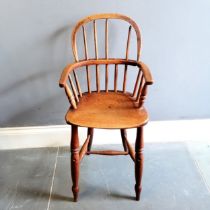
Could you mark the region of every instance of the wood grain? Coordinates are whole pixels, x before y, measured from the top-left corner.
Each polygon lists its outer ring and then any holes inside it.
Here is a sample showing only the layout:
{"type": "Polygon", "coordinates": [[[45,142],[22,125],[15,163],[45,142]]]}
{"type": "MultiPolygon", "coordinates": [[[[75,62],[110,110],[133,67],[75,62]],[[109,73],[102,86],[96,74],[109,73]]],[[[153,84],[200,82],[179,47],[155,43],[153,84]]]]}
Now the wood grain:
{"type": "Polygon", "coordinates": [[[77,110],[71,109],[68,112],[66,116],[66,122],[69,124],[76,124],[82,127],[101,128],[107,128],[112,129],[117,128],[121,129],[126,128],[134,128],[146,124],[148,120],[148,115],[146,111],[142,106],[140,110],[138,107],[139,104],[134,102],[131,96],[123,93],[117,92],[118,93],[108,91],[108,93],[102,91],[99,93],[84,94],[77,106],[77,110]]]}

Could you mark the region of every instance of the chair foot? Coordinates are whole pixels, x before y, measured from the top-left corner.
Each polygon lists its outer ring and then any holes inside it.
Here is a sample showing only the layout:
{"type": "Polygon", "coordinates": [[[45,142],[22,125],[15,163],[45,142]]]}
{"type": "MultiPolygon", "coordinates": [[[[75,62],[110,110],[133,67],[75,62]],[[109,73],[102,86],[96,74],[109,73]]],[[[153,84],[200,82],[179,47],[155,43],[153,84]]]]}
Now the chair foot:
{"type": "Polygon", "coordinates": [[[73,197],[74,202],[77,202],[78,198],[79,190],[79,188],[76,188],[72,187],[73,197]]]}
{"type": "Polygon", "coordinates": [[[137,202],[138,200],[139,202],[140,198],[142,187],[137,187],[139,186],[135,185],[136,199],[137,202]]]}

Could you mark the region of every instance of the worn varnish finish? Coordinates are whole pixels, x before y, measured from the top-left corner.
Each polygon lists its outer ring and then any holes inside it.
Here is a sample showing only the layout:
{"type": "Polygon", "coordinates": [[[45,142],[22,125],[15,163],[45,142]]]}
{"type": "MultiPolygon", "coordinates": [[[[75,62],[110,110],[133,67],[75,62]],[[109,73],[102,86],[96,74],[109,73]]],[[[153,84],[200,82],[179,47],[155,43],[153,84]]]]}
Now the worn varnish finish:
{"type": "Polygon", "coordinates": [[[141,126],[147,123],[148,119],[148,115],[144,107],[139,108],[137,103],[133,100],[131,96],[124,94],[121,92],[108,92],[102,91],[104,92],[96,93],[96,92],[89,94],[88,93],[84,94],[77,106],[76,110],[70,108],[66,116],[66,120],[68,124],[72,124],[77,125],[83,127],[97,128],[120,129],[133,128],[141,126]]]}
{"type": "Polygon", "coordinates": [[[120,14],[96,14],[98,15],[89,16],[81,20],[74,28],[72,34],[72,47],[75,60],[75,63],[67,65],[63,71],[60,80],[59,85],[64,88],[67,96],[71,105],[66,115],[66,122],[72,126],[71,149],[71,169],[73,185],[72,189],[75,201],[77,201],[79,189],[79,165],[85,155],[95,154],[104,155],[129,155],[135,164],[135,174],[136,182],[135,186],[136,196],[136,200],[140,199],[142,173],[143,169],[143,127],[148,121],[148,115],[143,105],[146,98],[148,86],[153,83],[152,77],[148,68],[140,59],[141,38],[139,29],[136,23],[128,17],[120,14]],[[112,19],[117,19],[128,23],[128,32],[125,53],[125,58],[109,58],[109,32],[109,27],[112,19]],[[105,150],[101,151],[95,151],[91,150],[94,128],[120,129],[124,151],[105,150]],[[105,35],[105,42],[104,57],[99,59],[98,50],[98,43],[97,20],[104,19],[105,35]],[[88,22],[92,22],[93,37],[95,57],[89,59],[87,38],[85,26],[88,22]],[[132,31],[134,31],[137,39],[137,60],[129,59],[129,49],[132,31]],[[78,68],[86,68],[87,88],[88,92],[84,93],[81,89],[79,80],[77,73],[78,68]],[[84,59],[79,59],[77,49],[77,34],[82,27],[84,50],[84,59]],[[88,127],[87,138],[79,152],[78,126],[88,127]],[[136,144],[134,150],[128,140],[126,130],[129,128],[137,128],[136,144]],[[129,81],[127,75],[130,66],[134,66],[138,72],[134,81],[129,81]],[[114,65],[114,89],[109,89],[109,75],[110,65],[114,65]],[[101,66],[105,66],[105,85],[104,89],[100,89],[100,70],[101,66]],[[121,65],[124,67],[123,85],[122,89],[118,89],[119,75],[118,69],[121,65]],[[90,66],[95,66],[96,76],[95,82],[90,79],[90,66]],[[132,92],[127,92],[127,83],[135,84],[132,92]],[[90,89],[93,82],[97,90],[90,89]]]}

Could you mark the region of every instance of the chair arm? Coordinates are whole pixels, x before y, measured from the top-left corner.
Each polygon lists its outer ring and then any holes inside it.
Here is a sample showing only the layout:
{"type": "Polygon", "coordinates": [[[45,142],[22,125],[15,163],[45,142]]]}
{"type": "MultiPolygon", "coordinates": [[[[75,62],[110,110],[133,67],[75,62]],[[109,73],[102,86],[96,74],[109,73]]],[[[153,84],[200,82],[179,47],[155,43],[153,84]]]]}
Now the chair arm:
{"type": "MultiPolygon", "coordinates": [[[[75,109],[77,109],[77,102],[79,102],[79,99],[71,77],[69,74],[72,71],[76,68],[81,65],[78,61],[77,63],[70,64],[65,67],[61,75],[59,82],[59,86],[65,89],[65,91],[70,103],[73,107],[75,109]],[[67,83],[67,79],[69,79],[69,80],[72,90],[69,87],[67,83]]],[[[80,95],[82,94],[81,91],[80,86],[79,88],[78,80],[76,75],[74,75],[76,80],[77,87],[80,95]]]]}
{"type": "Polygon", "coordinates": [[[149,69],[144,63],[140,61],[138,62],[130,60],[119,59],[115,59],[105,60],[101,59],[103,60],[93,60],[76,62],[68,65],[65,67],[61,75],[59,83],[60,87],[64,87],[69,73],[76,68],[77,68],[84,65],[102,64],[126,64],[135,65],[137,64],[142,71],[146,81],[147,85],[149,85],[153,83],[153,80],[149,69]]]}
{"type": "Polygon", "coordinates": [[[66,82],[68,78],[69,73],[74,70],[74,69],[78,67],[79,62],[76,63],[68,64],[64,69],[61,75],[59,82],[59,86],[61,87],[65,87],[66,82]]]}
{"type": "Polygon", "coordinates": [[[139,107],[141,107],[144,103],[147,93],[147,89],[148,85],[154,84],[153,83],[153,81],[151,73],[149,69],[143,62],[139,61],[138,64],[139,69],[140,69],[139,73],[137,77],[136,83],[134,91],[133,96],[135,96],[137,88],[138,81],[140,81],[140,82],[137,95],[136,98],[136,102],[140,103],[139,104],[139,107]],[[141,73],[142,71],[142,75],[141,73]]]}
{"type": "MultiPolygon", "coordinates": [[[[87,65],[95,65],[108,64],[122,64],[127,65],[138,66],[142,69],[141,62],[138,63],[138,62],[134,60],[118,59],[100,59],[96,60],[94,59],[90,59],[88,60],[82,60],[78,62],[73,63],[66,66],[63,71],[60,79],[59,84],[60,87],[64,87],[67,79],[68,78],[68,74],[73,70],[79,67],[87,65]]],[[[148,70],[143,70],[144,73],[145,71],[145,75],[149,78],[149,77],[146,72],[148,70]]]]}
{"type": "Polygon", "coordinates": [[[139,68],[142,70],[145,80],[146,84],[149,85],[153,84],[153,79],[150,71],[146,64],[142,63],[144,62],[139,61],[138,64],[139,68]]]}
{"type": "MultiPolygon", "coordinates": [[[[75,74],[74,69],[87,65],[97,65],[104,64],[102,65],[115,64],[130,65],[139,67],[142,73],[142,78],[139,86],[139,90],[137,96],[137,102],[138,100],[140,104],[143,104],[146,95],[147,89],[147,85],[151,85],[153,82],[153,80],[149,69],[144,63],[140,61],[138,62],[134,60],[118,59],[99,59],[97,60],[92,59],[88,60],[84,60],[67,65],[64,69],[61,75],[59,83],[59,86],[64,88],[68,97],[70,102],[76,110],[77,106],[76,103],[80,101],[79,100],[73,83],[71,80],[71,76],[69,74],[72,70],[74,75],[77,88],[79,94],[82,98],[82,94],[81,90],[76,73],[75,74]],[[69,78],[71,87],[72,87],[73,93],[72,92],[67,83],[67,78],[68,80],[69,78]]],[[[137,85],[140,74],[139,75],[135,86],[137,87],[137,85]]]]}

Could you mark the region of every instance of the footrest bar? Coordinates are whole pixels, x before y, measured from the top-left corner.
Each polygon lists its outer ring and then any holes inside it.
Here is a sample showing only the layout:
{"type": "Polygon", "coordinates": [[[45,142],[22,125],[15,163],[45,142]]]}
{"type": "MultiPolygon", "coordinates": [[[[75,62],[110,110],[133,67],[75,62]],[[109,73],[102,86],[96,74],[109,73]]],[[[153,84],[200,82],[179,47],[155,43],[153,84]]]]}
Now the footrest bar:
{"type": "Polygon", "coordinates": [[[123,151],[109,150],[103,150],[97,151],[91,150],[93,151],[88,151],[87,154],[91,154],[102,155],[128,155],[128,152],[123,151]]]}

